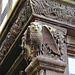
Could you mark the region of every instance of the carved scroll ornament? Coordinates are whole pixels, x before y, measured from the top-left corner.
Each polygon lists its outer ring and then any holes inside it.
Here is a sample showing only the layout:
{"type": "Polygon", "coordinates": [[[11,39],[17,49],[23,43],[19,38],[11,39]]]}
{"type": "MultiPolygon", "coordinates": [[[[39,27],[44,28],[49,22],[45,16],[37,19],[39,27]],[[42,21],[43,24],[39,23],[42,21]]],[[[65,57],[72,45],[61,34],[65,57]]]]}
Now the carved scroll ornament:
{"type": "Polygon", "coordinates": [[[60,4],[60,0],[59,2],[56,0],[30,0],[31,2],[32,7],[33,9],[33,13],[38,14],[45,17],[54,19],[55,20],[56,20],[66,23],[70,24],[75,25],[75,8],[70,6],[70,5],[65,4],[61,3],[60,4]]]}
{"type": "Polygon", "coordinates": [[[0,63],[8,51],[15,40],[18,35],[21,31],[24,25],[24,23],[26,23],[29,18],[30,17],[32,12],[31,11],[31,7],[29,1],[30,0],[26,1],[25,6],[23,7],[19,13],[17,18],[10,29],[5,39],[2,43],[0,49],[0,63]]]}

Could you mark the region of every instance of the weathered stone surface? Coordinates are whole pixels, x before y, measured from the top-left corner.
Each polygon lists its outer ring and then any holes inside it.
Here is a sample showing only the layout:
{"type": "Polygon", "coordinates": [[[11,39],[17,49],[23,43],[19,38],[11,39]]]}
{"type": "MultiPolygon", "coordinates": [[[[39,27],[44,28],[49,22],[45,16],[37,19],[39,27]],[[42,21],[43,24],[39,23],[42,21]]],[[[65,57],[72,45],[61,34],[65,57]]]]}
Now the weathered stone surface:
{"type": "Polygon", "coordinates": [[[50,24],[40,21],[34,20],[36,21],[32,22],[31,23],[27,30],[24,34],[24,35],[22,39],[22,47],[26,55],[25,58],[27,61],[31,62],[27,68],[24,70],[29,74],[34,75],[36,72],[36,75],[42,75],[40,74],[44,75],[45,72],[47,75],[51,73],[55,74],[53,75],[59,75],[57,74],[64,75],[64,73],[66,65],[66,59],[67,51],[65,41],[65,36],[67,32],[68,31],[64,28],[58,27],[59,26],[54,26],[50,24]],[[27,45],[28,45],[28,48],[24,47],[27,45]],[[42,73],[41,71],[40,69],[42,69],[42,73]]]}
{"type": "MultiPolygon", "coordinates": [[[[27,21],[31,15],[31,13],[32,13],[30,4],[29,0],[27,1],[26,2],[24,6],[19,13],[18,17],[17,18],[13,24],[5,39],[2,44],[0,48],[0,52],[3,53],[3,58],[5,55],[6,54],[13,43],[18,35],[21,31],[24,25],[27,21]]],[[[0,63],[1,61],[1,60],[4,58],[0,59],[0,63]]]]}
{"type": "MultiPolygon", "coordinates": [[[[37,73],[37,75],[39,74],[40,75],[49,74],[58,75],[63,75],[63,74],[65,70],[66,64],[65,64],[67,59],[66,58],[67,52],[65,40],[65,36],[67,32],[68,31],[64,28],[63,28],[56,26],[43,22],[39,21],[34,21],[36,22],[32,22],[25,33],[24,34],[23,38],[22,39],[22,45],[21,45],[23,50],[25,54],[25,57],[24,57],[28,63],[28,64],[30,63],[30,64],[25,71],[30,75],[37,73]],[[32,61],[32,63],[31,64],[30,62],[32,61]],[[37,61],[35,59],[36,57],[37,61]],[[39,59],[38,57],[39,55],[39,59]]],[[[26,2],[24,7],[23,8],[20,12],[17,18],[13,24],[9,32],[6,37],[6,38],[3,42],[0,48],[0,61],[2,61],[3,57],[6,55],[16,38],[29,18],[31,14],[31,13],[35,13],[31,15],[38,14],[40,16],[44,16],[42,17],[50,19],[48,18],[50,18],[54,21],[52,22],[56,21],[59,22],[59,21],[63,23],[64,22],[66,24],[70,24],[74,25],[75,23],[74,21],[75,19],[74,13],[75,15],[74,7],[72,7],[57,1],[58,0],[27,0],[27,2],[26,2]]]]}
{"type": "Polygon", "coordinates": [[[45,75],[43,74],[47,75],[51,75],[49,74],[54,75],[64,75],[64,71],[65,71],[66,64],[61,61],[53,60],[49,58],[41,56],[37,56],[28,66],[25,70],[25,72],[29,75],[35,75],[33,74],[40,75],[45,75]]]}
{"type": "MultiPolygon", "coordinates": [[[[63,32],[61,27],[51,27],[51,24],[50,26],[46,24],[48,23],[44,23],[44,24],[43,26],[43,22],[37,21],[33,22],[32,22],[34,26],[33,28],[32,25],[29,27],[30,29],[29,33],[27,33],[31,35],[24,35],[22,43],[22,48],[26,47],[24,46],[26,45],[30,45],[29,46],[31,50],[30,49],[30,53],[29,56],[30,54],[29,58],[31,55],[31,58],[33,58],[40,55],[46,56],[50,58],[56,59],[57,60],[66,61],[66,59],[64,58],[66,54],[66,49],[65,51],[66,47],[65,42],[66,29],[63,28],[63,32]],[[28,40],[28,38],[26,40],[26,36],[27,38],[28,36],[30,41],[27,41],[30,43],[28,44],[26,43],[28,42],[24,42],[28,40]],[[37,24],[39,28],[40,27],[43,29],[41,31],[37,28],[36,29],[37,24]],[[40,37],[38,32],[39,30],[41,34],[40,37]]],[[[25,34],[27,34],[26,31],[25,34]]],[[[27,50],[26,48],[25,52],[27,50]]]]}
{"type": "Polygon", "coordinates": [[[55,20],[56,20],[66,23],[70,24],[75,25],[75,17],[74,12],[75,14],[75,8],[71,6],[66,3],[60,2],[62,1],[52,0],[30,0],[31,2],[32,7],[33,9],[33,13],[38,14],[45,17],[54,19],[55,20]]]}

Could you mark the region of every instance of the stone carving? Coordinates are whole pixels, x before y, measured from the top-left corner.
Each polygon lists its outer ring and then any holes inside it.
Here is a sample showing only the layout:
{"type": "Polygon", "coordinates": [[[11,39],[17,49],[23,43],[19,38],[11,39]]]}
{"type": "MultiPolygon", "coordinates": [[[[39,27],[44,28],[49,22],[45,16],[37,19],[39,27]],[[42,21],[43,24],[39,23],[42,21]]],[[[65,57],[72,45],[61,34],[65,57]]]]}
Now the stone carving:
{"type": "Polygon", "coordinates": [[[19,13],[18,17],[17,18],[13,24],[11,28],[6,37],[6,38],[1,45],[0,50],[0,54],[1,52],[2,56],[0,56],[0,63],[1,61],[5,55],[8,51],[11,46],[20,32],[22,29],[24,25],[24,23],[26,23],[29,18],[30,17],[32,12],[31,11],[31,7],[29,1],[29,0],[25,3],[25,5],[21,10],[19,13]]]}
{"type": "Polygon", "coordinates": [[[74,23],[75,19],[75,8],[70,6],[66,4],[60,3],[60,0],[59,2],[54,0],[30,0],[31,2],[32,7],[33,9],[33,13],[35,13],[43,16],[48,18],[52,18],[52,19],[60,21],[66,23],[75,25],[75,21],[74,23]]]}
{"type": "Polygon", "coordinates": [[[56,34],[55,32],[53,36],[55,40],[60,51],[60,57],[61,55],[60,60],[64,61],[66,61],[62,59],[65,59],[61,57],[65,55],[65,33],[61,32],[63,31],[57,30],[56,34]]]}
{"type": "MultiPolygon", "coordinates": [[[[41,24],[41,23],[34,21],[36,22],[32,22],[30,27],[28,28],[30,28],[30,32],[28,32],[29,30],[26,32],[31,33],[27,36],[28,35],[24,35],[28,33],[25,32],[24,34],[22,42],[22,48],[26,47],[25,46],[25,45],[29,45],[30,49],[31,48],[29,56],[28,55],[27,59],[31,57],[32,58],[33,58],[40,55],[46,56],[50,58],[56,59],[57,60],[58,59],[62,61],[64,61],[64,58],[61,57],[64,56],[65,52],[64,49],[65,51],[65,37],[64,36],[66,35],[64,30],[64,33],[62,30],[54,28],[50,26],[41,24]],[[29,36],[30,43],[29,41],[27,42],[30,44],[28,44],[24,42],[28,40],[29,39],[24,38],[27,37],[29,36]],[[41,34],[39,37],[38,30],[40,30],[39,27],[43,28],[42,29],[40,32],[41,34]],[[37,30],[36,28],[37,25],[37,30]],[[35,26],[32,26],[33,25],[35,26]]],[[[25,51],[26,52],[27,49],[24,49],[25,51]]],[[[26,53],[24,53],[26,54],[28,53],[26,53]]]]}
{"type": "MultiPolygon", "coordinates": [[[[48,28],[44,27],[43,33],[44,31],[43,35],[43,39],[42,50],[44,51],[41,51],[47,53],[45,55],[49,54],[48,55],[49,58],[49,56],[55,59],[59,59],[63,61],[64,61],[62,57],[65,53],[64,48],[65,50],[65,43],[64,45],[65,41],[65,36],[64,38],[65,33],[63,32],[59,29],[60,30],[57,29],[53,32],[50,27],[48,28]]],[[[44,53],[43,52],[43,54],[44,54],[44,53]]]]}
{"type": "Polygon", "coordinates": [[[59,30],[56,31],[58,32],[54,33],[53,37],[54,35],[54,39],[55,39],[59,49],[62,56],[64,53],[64,48],[65,38],[63,32],[62,32],[59,30]]]}
{"type": "MultiPolygon", "coordinates": [[[[21,46],[23,50],[25,53],[25,59],[28,60],[33,60],[31,59],[39,55],[39,53],[42,47],[41,46],[42,36],[38,33],[37,29],[39,29],[34,27],[35,26],[31,26],[29,27],[28,28],[26,32],[25,32],[23,37],[22,38],[22,45],[21,46]],[[30,47],[31,50],[29,50],[30,47]],[[27,45],[27,49],[26,47],[27,45]],[[30,54],[29,55],[29,53],[30,53],[30,54]]],[[[32,24],[31,23],[31,25],[32,25],[32,24]]],[[[41,50],[41,52],[42,52],[42,51],[41,50]]]]}

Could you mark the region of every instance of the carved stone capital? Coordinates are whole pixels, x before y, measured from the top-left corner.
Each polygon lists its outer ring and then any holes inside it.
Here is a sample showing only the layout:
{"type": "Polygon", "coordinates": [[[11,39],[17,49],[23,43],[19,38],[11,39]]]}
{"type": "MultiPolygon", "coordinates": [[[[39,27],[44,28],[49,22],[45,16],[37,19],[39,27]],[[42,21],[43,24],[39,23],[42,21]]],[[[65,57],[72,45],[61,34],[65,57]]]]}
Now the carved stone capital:
{"type": "Polygon", "coordinates": [[[69,5],[68,4],[68,3],[63,2],[60,0],[61,1],[55,0],[30,0],[33,11],[33,13],[37,14],[44,17],[51,18],[51,19],[59,21],[64,23],[69,24],[75,25],[75,17],[74,12],[75,14],[75,8],[69,5]]]}
{"type": "Polygon", "coordinates": [[[64,62],[67,60],[64,58],[67,53],[66,45],[65,40],[65,36],[67,32],[67,30],[63,28],[55,26],[53,28],[53,26],[46,23],[44,23],[40,21],[35,20],[37,21],[31,23],[30,27],[28,28],[27,32],[25,32],[22,42],[22,48],[24,48],[25,48],[26,60],[27,59],[31,57],[31,58],[35,58],[35,57],[40,55],[45,56],[49,58],[55,59],[56,60],[60,60],[64,62]],[[26,48],[25,47],[27,44],[28,46],[28,48],[26,48]],[[29,48],[31,49],[28,49],[29,48]]]}

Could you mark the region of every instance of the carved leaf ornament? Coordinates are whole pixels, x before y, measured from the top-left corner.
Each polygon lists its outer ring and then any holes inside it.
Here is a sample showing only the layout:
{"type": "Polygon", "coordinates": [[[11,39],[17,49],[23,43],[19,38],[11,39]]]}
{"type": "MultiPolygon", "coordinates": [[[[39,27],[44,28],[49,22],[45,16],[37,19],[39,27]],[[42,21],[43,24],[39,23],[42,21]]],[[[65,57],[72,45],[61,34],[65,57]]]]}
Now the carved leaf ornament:
{"type": "Polygon", "coordinates": [[[56,0],[30,0],[33,10],[33,13],[40,15],[44,17],[50,18],[56,20],[66,23],[70,24],[75,25],[75,8],[70,6],[71,5],[63,4],[65,3],[60,3],[60,0],[59,2],[56,0]]]}

